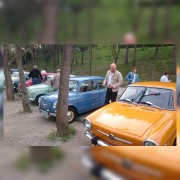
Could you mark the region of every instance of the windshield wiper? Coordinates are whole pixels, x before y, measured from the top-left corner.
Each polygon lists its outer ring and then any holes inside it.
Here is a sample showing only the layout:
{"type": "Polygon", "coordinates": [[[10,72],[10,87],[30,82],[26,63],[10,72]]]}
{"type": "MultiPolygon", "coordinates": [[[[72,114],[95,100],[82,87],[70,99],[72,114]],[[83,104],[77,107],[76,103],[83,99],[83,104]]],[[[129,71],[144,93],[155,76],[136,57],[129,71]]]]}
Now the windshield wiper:
{"type": "Polygon", "coordinates": [[[120,99],[120,101],[123,101],[135,104],[134,102],[129,99],[120,99]]]}
{"type": "Polygon", "coordinates": [[[149,106],[151,106],[157,108],[161,110],[161,108],[159,106],[155,105],[152,103],[148,101],[146,102],[138,102],[138,104],[141,103],[141,104],[145,104],[149,106]]]}

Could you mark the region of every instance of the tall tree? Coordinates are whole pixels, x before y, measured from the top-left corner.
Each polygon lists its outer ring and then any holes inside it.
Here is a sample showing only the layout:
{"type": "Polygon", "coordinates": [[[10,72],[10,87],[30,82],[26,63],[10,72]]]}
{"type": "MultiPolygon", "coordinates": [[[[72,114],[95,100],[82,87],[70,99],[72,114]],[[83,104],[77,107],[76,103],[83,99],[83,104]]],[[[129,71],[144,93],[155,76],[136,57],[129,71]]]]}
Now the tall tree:
{"type": "Polygon", "coordinates": [[[129,57],[129,48],[127,44],[126,46],[125,59],[125,63],[123,64],[128,65],[129,61],[128,59],[129,57]]]}
{"type": "Polygon", "coordinates": [[[156,64],[158,52],[159,47],[157,46],[156,45],[155,52],[154,59],[152,73],[152,80],[155,80],[155,76],[156,64]]]}
{"type": "Polygon", "coordinates": [[[175,44],[174,43],[173,50],[173,70],[172,68],[174,74],[175,72],[176,74],[176,66],[177,52],[177,48],[175,44]]]}
{"type": "Polygon", "coordinates": [[[90,62],[89,67],[89,75],[91,75],[92,63],[92,43],[89,47],[89,64],[90,62]]]}
{"type": "Polygon", "coordinates": [[[68,133],[68,118],[67,120],[68,106],[69,88],[69,80],[71,67],[72,59],[72,54],[73,46],[69,44],[68,45],[64,45],[64,51],[63,55],[64,55],[61,68],[61,74],[60,81],[58,98],[57,109],[56,119],[57,131],[57,135],[58,137],[69,134],[68,133]]]}
{"type": "Polygon", "coordinates": [[[39,42],[43,44],[44,43],[51,43],[51,44],[56,42],[56,38],[57,20],[57,16],[59,1],[57,0],[44,0],[42,4],[42,16],[43,20],[42,29],[41,29],[39,42]]]}
{"type": "Polygon", "coordinates": [[[13,86],[12,82],[10,69],[11,65],[10,54],[9,55],[10,51],[10,45],[6,44],[3,45],[4,62],[4,70],[6,85],[6,96],[8,101],[13,101],[15,100],[15,96],[13,92],[13,86]]]}
{"type": "Polygon", "coordinates": [[[22,102],[23,110],[26,112],[31,112],[31,108],[29,103],[28,96],[27,88],[25,82],[25,78],[24,71],[22,63],[23,51],[21,46],[19,45],[15,45],[16,47],[16,61],[18,66],[20,81],[22,88],[22,102]]]}
{"type": "Polygon", "coordinates": [[[113,44],[111,47],[112,55],[115,61],[115,63],[116,65],[119,57],[120,51],[120,46],[118,45],[113,44]]]}
{"type": "Polygon", "coordinates": [[[151,4],[152,2],[152,14],[150,18],[152,18],[150,20],[149,37],[152,38],[156,38],[157,36],[157,10],[158,12],[157,4],[157,0],[152,0],[151,4]]]}
{"type": "Polygon", "coordinates": [[[134,49],[133,62],[133,66],[136,66],[136,52],[137,48],[136,43],[134,49]]]}

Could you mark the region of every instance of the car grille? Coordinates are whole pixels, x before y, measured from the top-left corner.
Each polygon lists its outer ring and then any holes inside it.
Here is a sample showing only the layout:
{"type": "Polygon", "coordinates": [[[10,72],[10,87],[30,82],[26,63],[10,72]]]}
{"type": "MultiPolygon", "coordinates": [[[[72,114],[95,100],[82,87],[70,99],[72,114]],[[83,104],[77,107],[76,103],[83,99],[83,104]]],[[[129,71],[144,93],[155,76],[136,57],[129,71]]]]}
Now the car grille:
{"type": "Polygon", "coordinates": [[[51,102],[45,101],[43,100],[40,104],[40,108],[44,110],[50,110],[51,106],[51,102]]]}

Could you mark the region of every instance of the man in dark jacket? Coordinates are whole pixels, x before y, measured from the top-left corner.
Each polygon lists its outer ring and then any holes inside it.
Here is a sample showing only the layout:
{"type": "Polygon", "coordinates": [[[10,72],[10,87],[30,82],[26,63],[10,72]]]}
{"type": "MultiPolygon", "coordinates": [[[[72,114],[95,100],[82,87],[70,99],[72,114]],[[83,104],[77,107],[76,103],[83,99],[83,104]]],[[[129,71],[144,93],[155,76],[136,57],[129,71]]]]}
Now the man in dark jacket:
{"type": "Polygon", "coordinates": [[[29,76],[28,74],[29,78],[32,78],[33,85],[40,84],[42,80],[42,76],[40,71],[38,70],[36,64],[31,72],[30,70],[29,76]]]}

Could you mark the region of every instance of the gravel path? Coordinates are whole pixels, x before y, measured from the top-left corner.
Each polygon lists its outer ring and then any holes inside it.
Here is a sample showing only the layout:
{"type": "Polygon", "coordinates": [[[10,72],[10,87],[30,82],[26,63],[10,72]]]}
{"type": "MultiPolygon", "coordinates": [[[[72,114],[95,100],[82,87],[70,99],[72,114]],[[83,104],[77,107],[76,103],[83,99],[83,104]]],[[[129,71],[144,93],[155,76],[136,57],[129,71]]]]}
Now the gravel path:
{"type": "MultiPolygon", "coordinates": [[[[70,125],[75,128],[77,132],[75,136],[68,140],[68,142],[63,142],[59,139],[53,142],[46,137],[53,131],[56,130],[56,126],[55,119],[47,119],[43,118],[39,112],[38,108],[39,107],[31,103],[31,107],[33,111],[32,113],[26,113],[22,112],[22,108],[21,99],[17,96],[15,102],[8,102],[4,99],[4,145],[17,146],[63,146],[61,145],[69,146],[67,145],[74,146],[90,146],[91,144],[89,140],[85,135],[86,128],[83,125],[83,121],[85,117],[89,114],[93,112],[93,111],[81,115],[70,125]]],[[[123,87],[120,91],[120,94],[124,89],[123,87]]]]}

